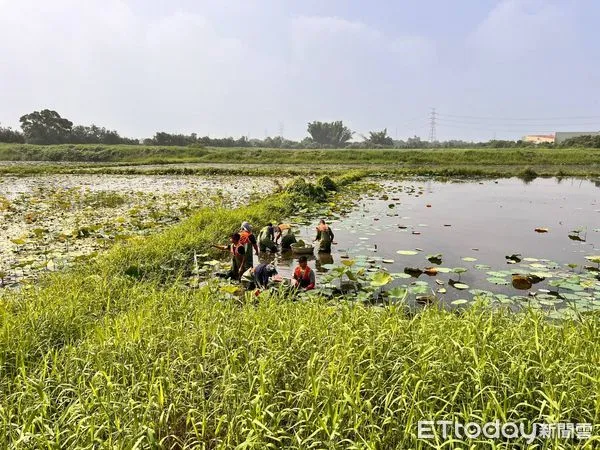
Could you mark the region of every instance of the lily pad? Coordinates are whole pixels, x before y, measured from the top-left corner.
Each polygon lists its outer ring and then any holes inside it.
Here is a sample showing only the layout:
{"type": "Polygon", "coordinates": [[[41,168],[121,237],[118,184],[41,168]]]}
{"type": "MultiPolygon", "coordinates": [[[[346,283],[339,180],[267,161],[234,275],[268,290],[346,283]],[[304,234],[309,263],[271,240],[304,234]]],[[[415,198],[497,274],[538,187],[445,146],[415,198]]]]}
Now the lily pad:
{"type": "Polygon", "coordinates": [[[494,277],[489,277],[491,278],[487,278],[487,281],[493,284],[500,285],[508,285],[509,283],[509,281],[508,280],[504,278],[494,277]]]}
{"type": "Polygon", "coordinates": [[[384,286],[391,282],[392,278],[390,274],[386,272],[378,271],[380,272],[375,273],[372,279],[371,280],[371,286],[378,287],[384,286]]]}
{"type": "Polygon", "coordinates": [[[452,305],[458,305],[467,304],[469,301],[465,299],[458,299],[451,302],[452,305]]]}
{"type": "Polygon", "coordinates": [[[397,286],[387,291],[388,296],[392,298],[403,299],[407,297],[408,291],[406,288],[397,286]]]}
{"type": "Polygon", "coordinates": [[[418,253],[417,251],[413,250],[399,250],[395,253],[397,253],[401,255],[410,256],[417,255],[418,253]]]}
{"type": "Polygon", "coordinates": [[[477,261],[477,258],[469,257],[465,257],[461,258],[463,261],[468,262],[473,262],[477,261]]]}

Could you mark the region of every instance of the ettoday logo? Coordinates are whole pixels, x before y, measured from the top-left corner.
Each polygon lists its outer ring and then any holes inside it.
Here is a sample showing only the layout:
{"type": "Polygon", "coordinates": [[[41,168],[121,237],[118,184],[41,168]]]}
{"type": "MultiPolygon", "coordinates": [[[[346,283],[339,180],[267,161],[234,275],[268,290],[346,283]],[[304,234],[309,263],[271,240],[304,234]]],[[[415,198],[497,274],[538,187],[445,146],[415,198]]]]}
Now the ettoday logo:
{"type": "Polygon", "coordinates": [[[464,424],[455,421],[445,420],[438,421],[418,421],[418,439],[433,439],[440,435],[442,439],[475,439],[482,438],[500,440],[510,440],[523,439],[530,444],[536,439],[549,439],[553,438],[586,440],[592,437],[593,426],[589,423],[532,423],[529,427],[522,423],[508,422],[503,424],[498,420],[482,424],[471,422],[464,424]]]}

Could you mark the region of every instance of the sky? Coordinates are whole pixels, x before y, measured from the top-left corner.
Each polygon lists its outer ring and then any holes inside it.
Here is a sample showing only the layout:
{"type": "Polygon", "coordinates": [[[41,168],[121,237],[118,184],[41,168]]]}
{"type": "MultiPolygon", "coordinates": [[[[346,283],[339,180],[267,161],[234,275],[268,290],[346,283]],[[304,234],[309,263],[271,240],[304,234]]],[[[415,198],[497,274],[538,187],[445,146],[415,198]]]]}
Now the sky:
{"type": "Polygon", "coordinates": [[[404,139],[416,135],[429,140],[432,108],[436,111],[436,138],[475,140],[519,138],[523,135],[568,131],[600,130],[600,3],[595,0],[373,0],[227,0],[0,0],[0,125],[18,128],[20,115],[44,108],[53,109],[77,124],[106,126],[128,137],[145,138],[161,131],[216,137],[245,135],[255,139],[282,134],[291,140],[304,138],[308,121],[342,120],[355,134],[356,141],[372,130],[386,129],[393,138],[404,139]]]}

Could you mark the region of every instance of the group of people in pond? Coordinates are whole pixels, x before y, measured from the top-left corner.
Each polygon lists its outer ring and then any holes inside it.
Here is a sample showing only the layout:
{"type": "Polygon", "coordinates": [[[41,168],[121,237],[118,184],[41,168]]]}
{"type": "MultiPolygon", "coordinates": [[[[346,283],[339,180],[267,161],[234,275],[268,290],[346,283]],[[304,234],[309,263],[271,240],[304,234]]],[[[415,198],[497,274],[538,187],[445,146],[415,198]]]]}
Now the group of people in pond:
{"type": "MultiPolygon", "coordinates": [[[[279,242],[283,251],[289,251],[297,241],[290,224],[283,223],[278,225],[268,224],[259,231],[258,236],[254,235],[252,226],[246,221],[242,223],[239,231],[230,235],[230,245],[214,245],[213,247],[224,251],[228,251],[231,255],[231,267],[229,271],[218,275],[223,278],[241,281],[248,290],[258,290],[265,289],[273,277],[278,274],[275,265],[268,263],[260,263],[254,267],[254,256],[258,256],[262,253],[277,253],[279,242]]],[[[303,255],[298,258],[298,263],[293,272],[291,284],[295,289],[310,290],[314,289],[316,281],[315,272],[308,265],[308,258],[303,255]]],[[[316,236],[315,241],[319,243],[317,248],[319,253],[331,253],[331,247],[334,236],[333,232],[322,218],[316,228],[316,236]]]]}

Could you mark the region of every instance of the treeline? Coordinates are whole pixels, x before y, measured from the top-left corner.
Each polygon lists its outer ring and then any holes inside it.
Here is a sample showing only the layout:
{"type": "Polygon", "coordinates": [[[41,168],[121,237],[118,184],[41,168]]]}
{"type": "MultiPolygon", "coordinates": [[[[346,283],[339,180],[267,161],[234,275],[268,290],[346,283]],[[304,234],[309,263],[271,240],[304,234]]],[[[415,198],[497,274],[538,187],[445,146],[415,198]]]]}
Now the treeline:
{"type": "Polygon", "coordinates": [[[45,109],[41,111],[35,111],[20,118],[22,132],[8,127],[0,127],[0,142],[9,143],[24,143],[42,145],[65,144],[104,144],[108,145],[127,144],[139,144],[139,140],[120,136],[118,132],[94,125],[86,126],[81,125],[73,126],[73,122],[60,116],[56,111],[45,109]]]}
{"type": "Polygon", "coordinates": [[[0,127],[0,142],[9,143],[24,143],[41,145],[64,144],[93,144],[116,145],[121,144],[155,146],[176,146],[197,148],[210,147],[237,147],[307,149],[330,149],[334,148],[377,149],[476,148],[539,148],[572,147],[600,148],[600,136],[582,136],[566,140],[562,144],[545,143],[537,144],[520,140],[494,140],[483,142],[469,142],[461,140],[438,141],[434,142],[425,141],[416,136],[403,140],[394,140],[388,134],[386,129],[369,132],[369,136],[357,135],[363,139],[359,142],[350,142],[355,133],[345,126],[342,121],[326,122],[315,121],[308,123],[307,130],[309,136],[299,141],[289,140],[279,136],[262,139],[249,139],[245,136],[238,137],[212,138],[208,136],[201,137],[194,133],[187,135],[158,132],[151,138],[141,140],[123,137],[116,131],[94,125],[86,126],[81,125],[73,126],[73,122],[60,116],[56,111],[46,109],[21,116],[20,121],[22,131],[14,130],[9,127],[0,127]]]}

